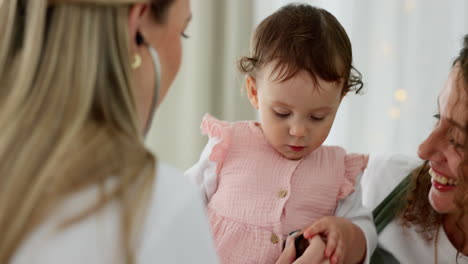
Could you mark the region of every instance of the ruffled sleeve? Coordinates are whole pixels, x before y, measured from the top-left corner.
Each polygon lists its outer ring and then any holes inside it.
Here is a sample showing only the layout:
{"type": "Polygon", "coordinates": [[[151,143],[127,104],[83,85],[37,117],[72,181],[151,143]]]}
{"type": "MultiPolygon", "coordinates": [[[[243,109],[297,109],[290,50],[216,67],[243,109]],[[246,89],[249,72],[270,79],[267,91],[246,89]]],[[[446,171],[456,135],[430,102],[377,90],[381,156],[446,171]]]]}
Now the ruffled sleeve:
{"type": "Polygon", "coordinates": [[[211,139],[215,139],[218,143],[213,146],[211,153],[209,156],[210,160],[217,163],[216,173],[218,174],[221,170],[224,159],[228,151],[230,140],[231,133],[230,124],[227,122],[218,120],[209,114],[205,114],[202,123],[201,127],[202,133],[207,135],[211,139]]]}
{"type": "Polygon", "coordinates": [[[205,203],[208,203],[213,195],[217,191],[218,176],[229,148],[230,136],[231,127],[229,123],[222,121],[216,119],[207,113],[203,119],[201,126],[202,133],[208,135],[209,139],[203,151],[200,156],[199,161],[186,171],[185,175],[191,179],[199,188],[200,192],[205,203]]]}
{"type": "Polygon", "coordinates": [[[363,172],[367,165],[369,159],[368,155],[356,154],[347,154],[344,161],[345,167],[344,182],[340,188],[337,200],[341,200],[349,195],[354,192],[357,177],[363,172]]]}

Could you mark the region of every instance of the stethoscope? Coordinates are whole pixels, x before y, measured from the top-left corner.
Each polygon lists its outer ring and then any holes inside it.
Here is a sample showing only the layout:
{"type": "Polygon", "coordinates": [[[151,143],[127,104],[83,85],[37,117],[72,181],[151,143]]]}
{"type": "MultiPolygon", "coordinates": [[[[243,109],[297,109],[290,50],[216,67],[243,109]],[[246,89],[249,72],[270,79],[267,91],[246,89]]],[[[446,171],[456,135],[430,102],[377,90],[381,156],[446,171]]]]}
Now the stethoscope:
{"type": "Polygon", "coordinates": [[[137,33],[137,44],[139,45],[143,44],[147,47],[152,59],[154,67],[155,75],[154,91],[150,111],[151,111],[148,119],[145,125],[143,134],[146,138],[147,133],[151,127],[156,109],[159,97],[160,86],[161,80],[161,69],[160,60],[157,51],[150,44],[145,41],[141,33],[137,33]]]}

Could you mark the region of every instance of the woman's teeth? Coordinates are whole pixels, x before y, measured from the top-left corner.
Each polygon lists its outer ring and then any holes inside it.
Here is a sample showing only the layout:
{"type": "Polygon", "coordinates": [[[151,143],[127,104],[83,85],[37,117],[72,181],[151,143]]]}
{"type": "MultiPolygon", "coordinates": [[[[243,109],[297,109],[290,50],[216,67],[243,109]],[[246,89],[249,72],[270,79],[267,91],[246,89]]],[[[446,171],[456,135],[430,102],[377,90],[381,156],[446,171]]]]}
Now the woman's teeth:
{"type": "Polygon", "coordinates": [[[455,186],[457,185],[457,181],[438,174],[434,171],[433,172],[432,167],[429,171],[430,176],[431,174],[432,179],[444,185],[448,185],[455,186]]]}

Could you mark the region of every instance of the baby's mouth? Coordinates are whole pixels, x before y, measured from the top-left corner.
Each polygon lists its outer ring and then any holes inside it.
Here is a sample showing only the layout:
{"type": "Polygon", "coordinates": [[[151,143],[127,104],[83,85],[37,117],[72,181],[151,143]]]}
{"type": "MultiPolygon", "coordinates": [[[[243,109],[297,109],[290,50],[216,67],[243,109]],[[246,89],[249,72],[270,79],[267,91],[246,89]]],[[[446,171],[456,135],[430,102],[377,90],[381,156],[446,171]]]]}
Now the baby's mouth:
{"type": "Polygon", "coordinates": [[[305,147],[301,146],[294,146],[288,145],[289,148],[293,151],[298,152],[302,151],[305,147]]]}

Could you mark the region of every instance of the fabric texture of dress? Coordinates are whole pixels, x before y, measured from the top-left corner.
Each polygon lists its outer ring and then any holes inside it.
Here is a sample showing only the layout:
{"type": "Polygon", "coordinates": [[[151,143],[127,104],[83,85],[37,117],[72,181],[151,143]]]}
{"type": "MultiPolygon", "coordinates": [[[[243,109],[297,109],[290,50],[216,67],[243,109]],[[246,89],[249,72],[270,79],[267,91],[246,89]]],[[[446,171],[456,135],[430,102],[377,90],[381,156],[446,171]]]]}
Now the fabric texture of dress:
{"type": "Polygon", "coordinates": [[[204,191],[210,223],[213,229],[217,251],[222,263],[274,263],[281,254],[283,243],[290,232],[303,228],[324,216],[334,215],[339,201],[344,199],[353,193],[357,178],[367,165],[367,155],[348,154],[340,147],[322,146],[300,160],[290,160],[285,158],[269,145],[257,122],[249,121],[227,123],[206,115],[202,123],[202,132],[208,135],[210,139],[203,155],[209,157],[208,165],[196,165],[187,172],[204,191]]]}

